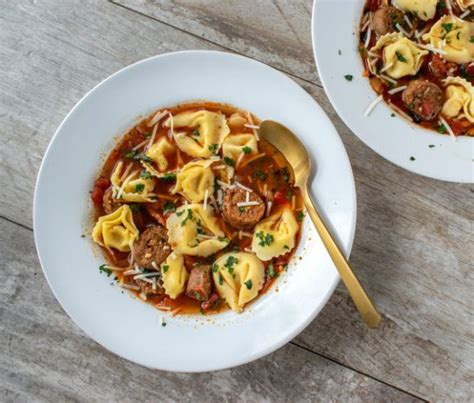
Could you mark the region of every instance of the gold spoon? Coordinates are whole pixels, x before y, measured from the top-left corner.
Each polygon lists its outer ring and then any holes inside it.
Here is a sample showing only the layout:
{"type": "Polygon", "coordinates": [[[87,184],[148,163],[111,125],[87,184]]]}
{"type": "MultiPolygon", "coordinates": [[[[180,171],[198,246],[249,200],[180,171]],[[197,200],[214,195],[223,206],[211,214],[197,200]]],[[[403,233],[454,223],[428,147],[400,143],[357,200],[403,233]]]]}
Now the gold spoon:
{"type": "Polygon", "coordinates": [[[262,138],[277,148],[286,158],[293,170],[295,181],[295,185],[300,188],[306,208],[345,285],[362,318],[370,328],[377,328],[382,318],[366,293],[328,229],[317,210],[308,190],[308,180],[310,172],[311,162],[308,154],[304,146],[294,133],[279,123],[269,120],[261,122],[259,133],[262,138]]]}

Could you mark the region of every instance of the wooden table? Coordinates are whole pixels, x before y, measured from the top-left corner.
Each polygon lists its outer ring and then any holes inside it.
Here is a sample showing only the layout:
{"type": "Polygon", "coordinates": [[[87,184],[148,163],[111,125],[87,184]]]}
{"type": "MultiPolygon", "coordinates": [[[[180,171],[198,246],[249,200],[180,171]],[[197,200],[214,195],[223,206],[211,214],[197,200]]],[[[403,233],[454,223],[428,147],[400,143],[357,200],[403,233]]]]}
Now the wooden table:
{"type": "Polygon", "coordinates": [[[473,186],[435,181],[409,173],[382,159],[361,143],[339,119],[326,98],[314,64],[310,40],[311,0],[241,1],[126,1],[108,2],[2,1],[0,11],[0,246],[0,264],[3,282],[0,292],[0,401],[65,400],[94,400],[269,401],[405,401],[420,400],[473,401],[473,361],[473,186]],[[84,335],[61,309],[43,277],[34,247],[31,216],[33,189],[38,168],[49,140],[66,113],[93,86],[122,67],[151,55],[186,49],[216,49],[243,54],[282,70],[307,90],[325,109],[342,137],[351,160],[356,181],[358,201],[358,222],[351,262],[384,316],[383,327],[370,332],[360,321],[344,288],[340,285],[319,317],[300,335],[278,351],[258,361],[235,369],[195,375],[158,372],[141,367],[113,355],[84,335]]]}

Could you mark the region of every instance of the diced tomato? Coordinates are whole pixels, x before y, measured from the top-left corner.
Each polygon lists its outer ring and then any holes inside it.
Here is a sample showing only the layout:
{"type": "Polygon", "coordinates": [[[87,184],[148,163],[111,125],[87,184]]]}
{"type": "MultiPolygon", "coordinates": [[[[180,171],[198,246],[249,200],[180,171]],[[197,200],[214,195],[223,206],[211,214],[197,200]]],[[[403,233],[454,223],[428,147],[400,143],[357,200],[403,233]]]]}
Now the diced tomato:
{"type": "Polygon", "coordinates": [[[102,203],[103,197],[105,192],[111,184],[109,179],[103,177],[98,178],[95,183],[91,194],[91,198],[93,202],[97,205],[103,204],[102,203]]]}
{"type": "Polygon", "coordinates": [[[433,105],[432,103],[428,101],[424,101],[421,105],[421,113],[425,116],[427,116],[432,115],[433,111],[433,105]]]}
{"type": "Polygon", "coordinates": [[[282,191],[277,191],[274,195],[274,203],[277,205],[284,204],[288,202],[288,201],[285,195],[282,191]]]}
{"type": "Polygon", "coordinates": [[[466,132],[466,128],[461,122],[454,120],[448,120],[448,123],[452,130],[455,135],[459,135],[466,132]]]}

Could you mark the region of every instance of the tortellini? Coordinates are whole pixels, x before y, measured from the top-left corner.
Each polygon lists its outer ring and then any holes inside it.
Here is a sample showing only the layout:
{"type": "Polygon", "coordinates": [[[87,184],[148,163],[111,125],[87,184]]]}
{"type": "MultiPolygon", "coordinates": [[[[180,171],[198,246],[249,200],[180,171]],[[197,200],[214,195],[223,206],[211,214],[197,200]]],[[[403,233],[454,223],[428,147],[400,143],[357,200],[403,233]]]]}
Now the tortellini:
{"type": "Polygon", "coordinates": [[[470,8],[474,8],[474,0],[456,0],[458,4],[462,11],[465,11],[469,9],[470,8]]]}
{"type": "Polygon", "coordinates": [[[162,275],[163,285],[166,294],[173,299],[176,299],[185,289],[189,275],[184,264],[184,259],[182,255],[172,252],[162,264],[161,263],[160,270],[162,275]]]}
{"type": "Polygon", "coordinates": [[[215,154],[220,148],[223,141],[230,132],[224,114],[203,110],[193,112],[183,112],[167,119],[165,123],[166,128],[173,125],[174,131],[174,137],[178,147],[184,152],[193,157],[208,158],[215,154]],[[176,128],[185,128],[191,128],[191,132],[176,132],[176,128]]]}
{"type": "Polygon", "coordinates": [[[448,61],[459,63],[467,63],[474,60],[474,42],[470,41],[474,34],[474,23],[466,21],[446,15],[440,19],[434,24],[429,32],[423,36],[423,40],[429,42],[436,48],[440,49],[444,52],[443,57],[448,61]]]}
{"type": "Polygon", "coordinates": [[[231,135],[224,140],[222,147],[224,157],[230,158],[237,162],[242,154],[245,155],[254,155],[258,154],[258,150],[257,141],[254,135],[250,133],[231,135]]]}
{"type": "Polygon", "coordinates": [[[422,20],[426,21],[431,19],[435,16],[438,0],[396,0],[394,3],[397,7],[406,12],[410,12],[414,14],[422,20]]]}
{"type": "Polygon", "coordinates": [[[131,172],[122,180],[123,171],[122,173],[123,162],[119,160],[111,176],[111,180],[114,190],[113,196],[114,198],[128,202],[153,202],[154,200],[150,194],[154,190],[155,183],[153,179],[147,179],[141,178],[139,170],[131,172]]]}
{"type": "Polygon", "coordinates": [[[167,219],[166,226],[168,230],[168,241],[172,248],[178,253],[187,255],[207,257],[213,254],[227,246],[229,242],[224,236],[224,233],[220,227],[211,207],[209,205],[205,210],[202,204],[188,204],[180,207],[167,219]]]}
{"type": "Polygon", "coordinates": [[[266,261],[278,256],[285,254],[293,249],[296,243],[295,239],[299,226],[293,212],[290,208],[286,207],[257,224],[254,230],[251,247],[253,252],[262,260],[266,261]]]}
{"type": "Polygon", "coordinates": [[[474,88],[471,83],[470,83],[464,79],[457,77],[448,77],[444,82],[446,87],[445,96],[446,100],[443,106],[442,113],[445,116],[451,118],[458,118],[465,117],[469,122],[474,123],[474,88]]]}
{"type": "Polygon", "coordinates": [[[168,162],[168,157],[171,153],[175,152],[175,147],[170,143],[166,137],[161,137],[156,143],[152,145],[146,153],[146,155],[153,160],[156,164],[160,172],[163,172],[167,170],[169,165],[168,162]]]}
{"type": "Polygon", "coordinates": [[[132,244],[138,236],[138,231],[134,223],[131,209],[128,205],[124,205],[119,208],[110,214],[99,218],[92,232],[92,237],[95,242],[104,247],[117,249],[122,252],[126,252],[130,251],[132,244]]]}
{"type": "Polygon", "coordinates": [[[218,293],[225,300],[232,310],[238,312],[242,312],[245,305],[256,297],[264,282],[264,265],[256,256],[250,253],[239,252],[237,253],[228,253],[221,256],[214,264],[212,269],[214,282],[218,293]]]}
{"type": "Polygon", "coordinates": [[[391,33],[381,37],[371,51],[383,50],[384,67],[387,75],[396,79],[409,75],[416,75],[423,61],[423,56],[427,55],[428,51],[420,49],[416,44],[416,43],[406,38],[401,33],[391,33]]]}
{"type": "Polygon", "coordinates": [[[209,195],[212,194],[212,190],[214,185],[214,175],[210,165],[214,162],[210,160],[200,160],[191,162],[183,166],[177,174],[177,181],[175,186],[172,191],[172,193],[180,193],[189,201],[193,203],[198,203],[204,200],[206,192],[207,191],[209,195]]]}

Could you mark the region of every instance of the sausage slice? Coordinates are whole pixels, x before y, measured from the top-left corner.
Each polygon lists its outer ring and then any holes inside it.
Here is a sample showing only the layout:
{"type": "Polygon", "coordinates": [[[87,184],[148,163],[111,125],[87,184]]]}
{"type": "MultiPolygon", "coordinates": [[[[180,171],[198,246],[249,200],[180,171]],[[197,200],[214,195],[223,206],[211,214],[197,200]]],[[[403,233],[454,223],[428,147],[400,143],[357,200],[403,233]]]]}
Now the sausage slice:
{"type": "Polygon", "coordinates": [[[396,24],[402,24],[404,21],[404,13],[400,10],[392,6],[386,6],[378,9],[373,15],[373,27],[375,32],[380,35],[385,35],[385,34],[397,31],[396,24]]]}
{"type": "Polygon", "coordinates": [[[252,202],[257,202],[259,205],[240,207],[236,203],[241,203],[246,201],[246,197],[247,191],[237,187],[232,188],[227,188],[224,193],[223,200],[223,217],[226,222],[237,229],[248,229],[253,227],[260,221],[264,214],[265,210],[265,205],[261,198],[254,192],[249,192],[249,200],[252,202]]]}
{"type": "Polygon", "coordinates": [[[133,246],[134,259],[139,266],[149,269],[155,269],[153,262],[157,266],[165,260],[171,252],[171,248],[168,243],[167,232],[163,226],[158,225],[156,226],[148,227],[139,237],[135,242],[133,246]]]}
{"type": "Polygon", "coordinates": [[[188,281],[186,291],[186,295],[191,298],[195,299],[199,301],[208,301],[211,291],[211,267],[208,265],[202,265],[200,266],[194,267],[191,271],[188,281]]]}
{"type": "Polygon", "coordinates": [[[406,107],[420,118],[427,121],[433,120],[438,115],[442,108],[444,99],[444,95],[442,90],[438,85],[426,80],[412,80],[402,94],[402,99],[406,107]]]}

